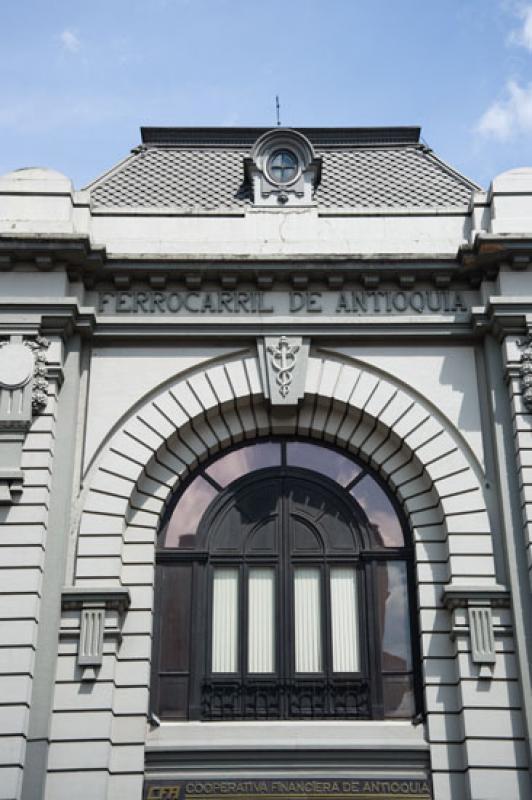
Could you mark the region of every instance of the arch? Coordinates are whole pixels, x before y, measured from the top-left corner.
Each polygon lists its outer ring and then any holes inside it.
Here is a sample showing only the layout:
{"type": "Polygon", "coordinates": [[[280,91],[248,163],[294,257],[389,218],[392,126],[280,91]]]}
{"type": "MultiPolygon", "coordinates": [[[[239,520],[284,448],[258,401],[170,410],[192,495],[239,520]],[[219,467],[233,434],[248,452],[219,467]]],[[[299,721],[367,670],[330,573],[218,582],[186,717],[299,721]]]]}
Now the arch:
{"type": "MultiPolygon", "coordinates": [[[[135,774],[143,774],[145,753],[145,720],[148,712],[152,630],[155,541],[161,515],[176,489],[201,460],[235,443],[269,435],[296,435],[330,442],[366,461],[385,480],[402,507],[413,535],[417,576],[417,604],[428,738],[435,767],[434,780],[444,787],[449,779],[465,789],[466,778],[451,769],[456,752],[457,709],[461,707],[459,681],[469,668],[460,661],[456,642],[450,635],[452,619],[440,600],[446,583],[487,585],[496,582],[491,532],[481,483],[482,473],[458,431],[415,394],[381,371],[316,352],[308,360],[304,400],[291,414],[277,413],[265,403],[257,356],[237,354],[222,363],[197,368],[135,408],[101,451],[80,504],[80,521],[72,582],[81,587],[128,587],[131,598],[118,653],[118,639],[109,642],[105,667],[109,679],[101,690],[109,695],[108,725],[116,716],[137,714],[142,724],[134,742],[135,774]],[[446,685],[441,687],[442,658],[446,665],[446,685]]],[[[86,709],[88,701],[75,682],[71,689],[80,708],[86,709]]],[[[101,693],[95,692],[88,705],[96,710],[101,708],[101,693]]],[[[56,710],[61,708],[61,693],[56,690],[56,710]]],[[[105,756],[110,759],[113,733],[105,756]]]]}
{"type": "Polygon", "coordinates": [[[418,569],[430,562],[432,571],[441,573],[442,581],[454,578],[470,582],[476,574],[486,579],[495,575],[489,520],[477,468],[466,448],[460,446],[460,433],[443,424],[419,398],[381,373],[318,354],[309,358],[303,403],[288,416],[268,408],[264,399],[257,357],[249,355],[203,369],[179,379],[128,417],[112,438],[96,466],[83,503],[74,579],[124,583],[123,567],[132,561],[123,546],[136,544],[125,535],[126,529],[144,529],[143,543],[154,539],[162,511],[182,480],[201,462],[212,454],[239,441],[266,435],[291,434],[325,440],[360,457],[385,479],[402,506],[418,546],[418,569]],[[91,555],[90,537],[106,534],[108,555],[103,576],[101,558],[91,555]],[[478,535],[476,554],[462,553],[461,533],[478,535]]]}

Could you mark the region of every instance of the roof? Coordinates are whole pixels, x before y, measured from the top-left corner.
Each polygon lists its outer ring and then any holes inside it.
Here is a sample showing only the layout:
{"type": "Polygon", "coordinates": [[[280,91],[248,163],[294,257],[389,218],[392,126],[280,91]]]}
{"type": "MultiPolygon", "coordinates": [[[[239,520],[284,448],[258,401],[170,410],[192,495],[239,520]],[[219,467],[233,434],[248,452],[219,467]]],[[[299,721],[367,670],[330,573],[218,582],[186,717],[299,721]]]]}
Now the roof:
{"type": "MultiPolygon", "coordinates": [[[[93,206],[102,210],[115,208],[184,209],[203,211],[242,210],[251,204],[251,189],[245,177],[244,162],[256,140],[269,128],[142,128],[142,145],[119,165],[89,186],[93,206]]],[[[479,187],[445,164],[428,148],[419,142],[419,127],[401,128],[303,128],[298,130],[309,139],[322,161],[321,180],[315,195],[318,208],[343,210],[462,207],[468,206],[471,192],[479,187]]]]}

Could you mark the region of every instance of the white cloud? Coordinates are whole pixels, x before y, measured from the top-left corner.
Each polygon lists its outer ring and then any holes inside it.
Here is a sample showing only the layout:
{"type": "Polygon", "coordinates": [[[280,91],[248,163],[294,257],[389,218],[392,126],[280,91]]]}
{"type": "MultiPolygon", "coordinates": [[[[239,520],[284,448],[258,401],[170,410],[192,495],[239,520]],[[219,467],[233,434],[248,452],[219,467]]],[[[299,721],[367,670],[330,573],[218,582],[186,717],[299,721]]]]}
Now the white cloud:
{"type": "Polygon", "coordinates": [[[512,31],[509,37],[510,43],[521,46],[532,52],[532,5],[526,5],[517,12],[522,21],[521,26],[518,30],[512,31]]]}
{"type": "Polygon", "coordinates": [[[532,134],[532,83],[522,86],[515,81],[509,81],[506,86],[505,95],[502,99],[493,102],[481,117],[477,124],[476,129],[482,135],[500,140],[509,140],[523,134],[532,134]]]}
{"type": "Polygon", "coordinates": [[[68,51],[72,53],[77,53],[81,46],[80,40],[76,34],[72,31],[66,28],[60,35],[60,39],[62,43],[64,48],[68,51]]]}

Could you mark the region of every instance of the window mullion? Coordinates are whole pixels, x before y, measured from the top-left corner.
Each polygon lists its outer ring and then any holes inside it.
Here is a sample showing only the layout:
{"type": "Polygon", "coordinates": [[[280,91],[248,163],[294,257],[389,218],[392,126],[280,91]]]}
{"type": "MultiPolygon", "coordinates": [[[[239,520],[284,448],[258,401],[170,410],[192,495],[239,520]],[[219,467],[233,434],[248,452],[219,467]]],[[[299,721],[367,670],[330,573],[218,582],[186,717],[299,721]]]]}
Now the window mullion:
{"type": "Polygon", "coordinates": [[[384,715],[383,706],[382,666],[381,651],[382,631],[378,613],[377,564],[374,560],[370,560],[365,569],[365,593],[366,601],[365,606],[367,614],[366,639],[368,643],[368,655],[369,659],[368,670],[368,675],[371,676],[370,685],[372,718],[377,719],[382,719],[384,715]]]}

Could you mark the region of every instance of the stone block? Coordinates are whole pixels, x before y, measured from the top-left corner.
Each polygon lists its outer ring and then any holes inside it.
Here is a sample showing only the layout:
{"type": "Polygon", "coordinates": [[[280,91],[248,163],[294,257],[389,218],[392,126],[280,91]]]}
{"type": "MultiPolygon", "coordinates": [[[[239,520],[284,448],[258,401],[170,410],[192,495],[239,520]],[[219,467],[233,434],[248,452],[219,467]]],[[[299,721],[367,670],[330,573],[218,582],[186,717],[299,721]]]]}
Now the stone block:
{"type": "Polygon", "coordinates": [[[108,800],[127,800],[141,797],[144,777],[143,768],[141,773],[133,774],[109,774],[108,791],[107,796],[108,800]]]}
{"type": "Polygon", "coordinates": [[[135,488],[132,493],[129,501],[131,509],[149,512],[159,516],[164,506],[164,500],[153,496],[152,494],[143,492],[135,488]]]}
{"type": "Polygon", "coordinates": [[[144,774],[144,742],[132,745],[126,744],[114,744],[111,752],[110,761],[110,772],[115,774],[120,773],[136,773],[142,775],[144,774]]]}
{"type": "Polygon", "coordinates": [[[93,683],[81,684],[77,682],[61,684],[56,684],[54,704],[54,711],[69,711],[73,712],[86,711],[110,711],[113,707],[113,693],[114,687],[112,682],[97,681],[93,683]]]}
{"type": "Polygon", "coordinates": [[[145,745],[147,725],[146,715],[130,716],[114,716],[112,722],[112,742],[119,744],[127,744],[136,743],[145,745]]]}
{"type": "Polygon", "coordinates": [[[74,797],[78,800],[94,800],[107,797],[107,786],[109,774],[107,768],[102,770],[85,771],[81,781],[79,771],[66,771],[48,772],[44,800],[70,800],[74,797]]]}
{"type": "Polygon", "coordinates": [[[236,398],[248,397],[249,388],[248,381],[244,364],[242,360],[238,359],[239,360],[232,361],[226,364],[226,375],[232,390],[232,394],[236,398]]]}
{"type": "Polygon", "coordinates": [[[12,674],[29,675],[33,675],[34,661],[34,647],[29,644],[24,646],[12,646],[0,648],[0,675],[12,674]]]}
{"type": "MultiPolygon", "coordinates": [[[[3,772],[3,765],[9,764],[11,767],[24,765],[24,759],[26,747],[26,741],[24,736],[5,736],[1,738],[0,759],[0,786],[2,786],[3,772]]],[[[2,797],[0,788],[0,796],[2,797]]]]}
{"type": "Polygon", "coordinates": [[[62,712],[56,710],[52,716],[50,736],[51,740],[55,742],[68,741],[78,741],[105,740],[110,739],[114,720],[111,711],[86,711],[82,713],[68,711],[62,712]]]}
{"type": "Polygon", "coordinates": [[[82,557],[78,557],[76,564],[76,575],[80,578],[87,578],[120,577],[122,566],[121,559],[117,557],[97,557],[86,556],[82,557]]]}
{"type": "Polygon", "coordinates": [[[446,516],[445,522],[448,534],[457,533],[455,534],[482,533],[491,533],[491,529],[488,516],[486,511],[474,511],[470,513],[462,513],[446,516]]]}
{"type": "Polygon", "coordinates": [[[28,708],[24,705],[6,705],[0,706],[0,736],[20,735],[21,732],[25,732],[28,718],[28,708]]]}
{"type": "Polygon", "coordinates": [[[83,770],[84,775],[89,771],[106,768],[109,757],[109,741],[90,740],[90,746],[84,741],[70,741],[52,742],[49,747],[48,760],[48,771],[69,770],[83,770]]]}
{"type": "Polygon", "coordinates": [[[116,689],[114,698],[113,709],[115,714],[138,715],[143,715],[147,714],[148,708],[149,692],[147,687],[125,687],[116,689]]]}
{"type": "Polygon", "coordinates": [[[223,365],[212,367],[207,371],[207,377],[219,404],[223,405],[234,400],[234,395],[226,373],[223,365]]]}
{"type": "MultiPolygon", "coordinates": [[[[134,483],[138,478],[141,471],[141,464],[144,462],[137,462],[117,451],[113,449],[107,452],[102,460],[101,469],[107,473],[111,473],[123,478],[130,480],[134,483]]],[[[113,442],[113,448],[115,443],[113,442]]]]}
{"type": "Polygon", "coordinates": [[[152,585],[153,579],[153,574],[154,570],[153,565],[143,564],[135,564],[131,565],[124,565],[121,574],[123,584],[127,586],[132,585],[152,585]]]}
{"type": "Polygon", "coordinates": [[[379,420],[381,415],[389,404],[391,404],[398,391],[394,386],[385,381],[380,381],[372,395],[368,401],[364,409],[366,415],[374,420],[379,420]]]}
{"type": "Polygon", "coordinates": [[[23,619],[37,621],[39,612],[40,598],[35,594],[13,594],[0,596],[0,619],[23,619]]]}
{"type": "Polygon", "coordinates": [[[476,576],[495,577],[495,570],[493,557],[490,555],[481,555],[477,554],[471,555],[455,555],[451,553],[449,561],[451,576],[476,576]]]}
{"type": "Polygon", "coordinates": [[[17,620],[0,620],[0,640],[4,646],[11,645],[16,647],[28,645],[34,646],[36,642],[36,636],[37,628],[34,620],[17,620]]]}
{"type": "Polygon", "coordinates": [[[148,440],[154,445],[154,449],[157,449],[163,441],[170,437],[176,430],[174,423],[153,403],[143,407],[138,413],[136,419],[127,423],[127,431],[138,437],[144,435],[148,436],[148,440]]]}
{"type": "MultiPolygon", "coordinates": [[[[147,660],[126,661],[122,659],[116,663],[114,677],[116,685],[120,687],[137,687],[142,686],[149,687],[150,681],[150,662],[147,660]]],[[[148,631],[151,632],[151,622],[148,631]]]]}
{"type": "Polygon", "coordinates": [[[262,398],[263,396],[262,384],[260,374],[259,366],[256,357],[250,357],[243,360],[250,389],[251,396],[262,398]]]}
{"type": "Polygon", "coordinates": [[[468,775],[471,798],[486,800],[497,800],[515,798],[519,800],[532,796],[532,790],[528,770],[522,769],[491,769],[484,767],[482,768],[469,768],[468,775]]]}
{"type": "Polygon", "coordinates": [[[123,516],[114,516],[106,514],[100,514],[84,512],[81,519],[80,528],[80,536],[109,535],[122,535],[125,525],[123,516]]]}
{"type": "Polygon", "coordinates": [[[123,636],[117,656],[119,661],[129,662],[135,660],[149,660],[151,657],[151,644],[152,646],[151,636],[146,633],[142,635],[127,635],[123,636]]]}
{"type": "Polygon", "coordinates": [[[22,766],[14,765],[16,766],[0,766],[0,800],[15,800],[20,797],[23,773],[22,766]]]}
{"type": "Polygon", "coordinates": [[[352,394],[357,381],[360,375],[360,370],[350,365],[343,364],[337,378],[337,382],[334,394],[336,401],[342,404],[347,402],[352,394]]]}
{"type": "MultiPolygon", "coordinates": [[[[442,633],[449,633],[451,629],[451,616],[448,611],[441,609],[422,609],[420,613],[420,627],[422,632],[431,633],[431,632],[442,633]]],[[[445,682],[444,676],[442,671],[440,671],[440,677],[445,682]]]]}
{"type": "Polygon", "coordinates": [[[373,394],[376,390],[380,381],[377,377],[368,372],[362,371],[351,395],[348,401],[348,406],[356,409],[363,410],[373,394]]]}
{"type": "Polygon", "coordinates": [[[473,676],[469,679],[462,675],[462,682],[460,688],[464,707],[471,708],[519,709],[521,705],[521,694],[517,680],[505,680],[493,679],[489,681],[479,681],[473,676]]]}
{"type": "Polygon", "coordinates": [[[125,618],[122,629],[123,635],[130,634],[148,634],[151,632],[152,622],[152,616],[151,611],[138,611],[130,608],[125,618]]]}
{"type": "Polygon", "coordinates": [[[135,484],[133,480],[125,476],[117,475],[101,468],[97,470],[91,483],[91,489],[101,493],[113,495],[124,498],[129,498],[134,488],[135,484]]]}
{"type": "MultiPolygon", "coordinates": [[[[154,453],[154,449],[148,446],[129,435],[123,429],[113,440],[113,448],[116,452],[120,453],[130,460],[134,462],[140,467],[149,461],[154,453]]],[[[137,480],[139,472],[134,475],[134,479],[137,480]]]]}
{"type": "Polygon", "coordinates": [[[432,781],[435,800],[454,800],[467,797],[465,786],[465,775],[461,772],[452,772],[446,771],[438,772],[434,771],[432,775],[432,781]]]}
{"type": "Polygon", "coordinates": [[[470,708],[464,716],[464,727],[466,737],[493,739],[519,739],[524,737],[523,721],[520,710],[511,710],[492,708],[470,708]]]}
{"type": "Polygon", "coordinates": [[[204,411],[207,411],[214,408],[217,408],[218,402],[211,385],[207,379],[205,373],[201,372],[191,376],[187,381],[188,384],[191,391],[204,411]]]}
{"type": "Polygon", "coordinates": [[[464,735],[462,727],[460,715],[456,714],[438,714],[431,712],[427,714],[426,721],[428,739],[432,746],[432,742],[454,742],[458,744],[463,741],[464,735]]]}
{"type": "Polygon", "coordinates": [[[438,772],[448,771],[451,772],[458,772],[463,771],[465,767],[464,758],[464,751],[462,743],[452,743],[448,742],[444,744],[431,743],[430,753],[432,769],[438,772]]]}
{"type": "Polygon", "coordinates": [[[78,546],[78,557],[91,556],[97,557],[112,556],[120,556],[122,551],[122,535],[104,535],[92,536],[86,535],[79,537],[78,546]]]}
{"type": "MultiPolygon", "coordinates": [[[[22,569],[35,567],[41,569],[43,564],[44,556],[44,550],[42,546],[23,546],[19,547],[13,546],[4,546],[0,545],[0,562],[2,566],[2,570],[12,568],[17,568],[22,569]]],[[[3,585],[0,582],[0,591],[3,585]]],[[[0,608],[0,616],[1,614],[1,606],[0,608]]]]}

